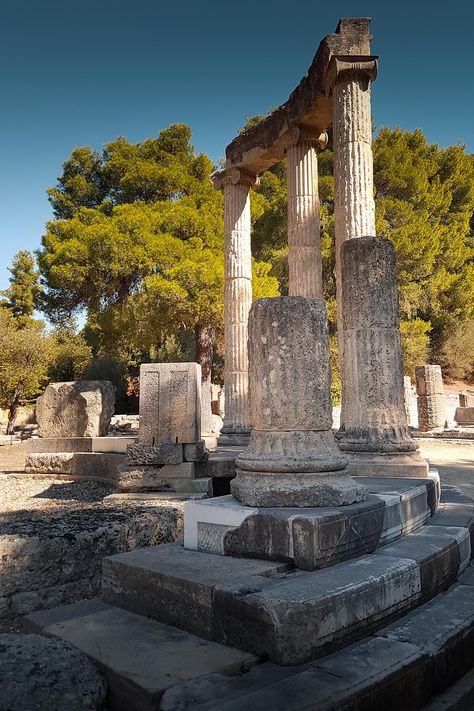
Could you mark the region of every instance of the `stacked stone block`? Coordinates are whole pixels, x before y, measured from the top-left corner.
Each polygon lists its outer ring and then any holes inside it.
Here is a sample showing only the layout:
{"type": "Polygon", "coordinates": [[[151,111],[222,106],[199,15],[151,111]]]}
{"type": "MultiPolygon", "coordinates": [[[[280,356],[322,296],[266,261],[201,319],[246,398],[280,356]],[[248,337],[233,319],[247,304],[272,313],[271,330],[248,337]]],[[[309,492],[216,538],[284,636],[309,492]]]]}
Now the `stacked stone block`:
{"type": "Polygon", "coordinates": [[[446,422],[445,401],[441,367],[438,365],[422,365],[415,368],[416,379],[417,400],[418,414],[418,426],[420,430],[425,432],[438,428],[443,428],[446,422]]]}
{"type": "Polygon", "coordinates": [[[208,480],[196,482],[196,463],[207,457],[205,443],[201,439],[201,367],[196,363],[184,363],[162,364],[142,364],[140,371],[140,418],[139,441],[127,448],[125,464],[120,468],[117,477],[119,488],[126,491],[148,490],[210,493],[208,480]]]}

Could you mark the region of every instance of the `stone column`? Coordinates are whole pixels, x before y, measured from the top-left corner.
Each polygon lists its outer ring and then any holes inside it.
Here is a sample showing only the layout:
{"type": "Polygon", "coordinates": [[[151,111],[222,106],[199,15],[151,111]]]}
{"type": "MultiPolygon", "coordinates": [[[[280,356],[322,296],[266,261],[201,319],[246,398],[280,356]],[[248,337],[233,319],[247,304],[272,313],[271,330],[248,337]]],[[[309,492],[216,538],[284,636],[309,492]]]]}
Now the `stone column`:
{"type": "MultiPolygon", "coordinates": [[[[332,59],[328,74],[328,81],[333,93],[334,204],[336,268],[335,269],[337,310],[337,321],[341,378],[343,382],[348,376],[343,350],[343,331],[342,302],[343,296],[341,282],[341,248],[346,240],[375,235],[375,207],[373,189],[372,128],[370,83],[377,77],[377,59],[371,56],[353,57],[336,57],[332,59]]],[[[343,399],[341,405],[341,417],[344,418],[345,409],[352,406],[343,399]]]]}
{"type": "Polygon", "coordinates": [[[418,419],[418,427],[420,431],[429,431],[438,428],[444,428],[446,423],[446,412],[444,390],[442,375],[441,366],[437,365],[423,365],[415,367],[417,397],[418,419]]]}
{"type": "Polygon", "coordinates": [[[306,134],[301,129],[297,129],[296,142],[287,149],[288,240],[289,296],[297,295],[309,298],[323,298],[322,264],[320,241],[320,208],[318,186],[317,150],[327,144],[327,134],[323,133],[317,137],[306,134]]]}
{"type": "Polygon", "coordinates": [[[224,423],[219,440],[220,444],[248,444],[250,430],[248,393],[248,357],[247,352],[248,316],[252,302],[252,275],[251,246],[250,187],[256,185],[256,178],[236,169],[230,169],[214,175],[213,179],[216,189],[223,189],[224,197],[224,272],[225,278],[224,295],[225,395],[226,401],[224,423]]]}
{"type": "Polygon", "coordinates": [[[409,434],[404,399],[403,363],[399,325],[399,308],[396,284],[396,263],[395,250],[390,240],[377,237],[363,237],[343,243],[341,252],[343,343],[345,370],[342,395],[345,406],[341,415],[341,427],[336,435],[340,448],[349,459],[348,470],[351,474],[404,477],[427,477],[428,465],[419,455],[418,446],[409,434]]]}
{"type": "Polygon", "coordinates": [[[331,430],[332,416],[330,393],[330,373],[325,301],[300,297],[282,297],[272,299],[261,299],[252,305],[249,320],[249,365],[251,420],[252,428],[249,447],[237,458],[237,477],[231,483],[231,492],[242,504],[259,507],[291,507],[338,506],[364,500],[368,492],[345,473],[346,460],[337,447],[331,430]]]}

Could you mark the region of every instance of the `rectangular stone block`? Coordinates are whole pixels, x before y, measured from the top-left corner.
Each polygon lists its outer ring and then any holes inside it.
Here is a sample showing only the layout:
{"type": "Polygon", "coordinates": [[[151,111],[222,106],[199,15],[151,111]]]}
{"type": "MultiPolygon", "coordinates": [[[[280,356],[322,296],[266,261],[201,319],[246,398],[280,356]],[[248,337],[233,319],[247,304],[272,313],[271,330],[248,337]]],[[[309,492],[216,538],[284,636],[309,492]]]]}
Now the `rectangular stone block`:
{"type": "Polygon", "coordinates": [[[455,419],[458,425],[463,426],[470,426],[474,425],[474,406],[469,407],[460,407],[456,408],[455,415],[455,419]]]}
{"type": "Polygon", "coordinates": [[[187,443],[199,441],[201,437],[201,367],[196,363],[176,363],[170,364],[154,363],[152,364],[143,364],[140,369],[140,421],[139,438],[141,443],[153,445],[168,443],[187,443]]]}
{"type": "Polygon", "coordinates": [[[469,586],[459,585],[451,589],[445,594],[439,596],[429,603],[415,610],[404,617],[376,633],[380,637],[395,641],[404,642],[408,640],[422,652],[429,656],[433,670],[434,691],[442,690],[451,684],[469,670],[474,663],[474,592],[469,586]]]}
{"type": "Polygon", "coordinates": [[[458,575],[468,565],[470,558],[470,542],[468,529],[463,528],[425,526],[415,534],[411,534],[392,544],[378,549],[376,555],[416,560],[420,567],[421,591],[421,600],[428,600],[455,581],[458,575]]]}
{"type": "Polygon", "coordinates": [[[428,431],[432,429],[441,428],[445,427],[446,421],[446,416],[445,399],[444,395],[432,395],[428,396],[418,396],[417,400],[418,416],[418,426],[421,431],[428,431]]]}
{"type": "Polygon", "coordinates": [[[460,392],[459,395],[459,406],[462,408],[474,408],[474,391],[473,393],[465,392],[460,392]]]}
{"type": "Polygon", "coordinates": [[[285,569],[284,565],[266,561],[238,559],[185,550],[180,542],[154,546],[106,558],[103,562],[103,597],[105,601],[157,620],[197,634],[208,639],[212,639],[212,606],[215,589],[220,586],[226,586],[236,594],[268,583],[272,576],[285,569]]]}
{"type": "Polygon", "coordinates": [[[170,443],[166,444],[158,444],[155,446],[148,445],[138,442],[127,447],[126,454],[126,461],[128,466],[142,465],[147,466],[162,466],[166,464],[178,465],[184,462],[183,449],[183,445],[170,443]]]}
{"type": "Polygon", "coordinates": [[[184,445],[184,460],[190,462],[199,462],[207,459],[206,447],[205,443],[202,439],[201,441],[192,443],[188,443],[184,445]]]}
{"type": "Polygon", "coordinates": [[[442,376],[441,366],[437,365],[423,365],[415,367],[416,383],[416,391],[419,396],[442,395],[444,391],[442,376]]]}
{"type": "Polygon", "coordinates": [[[418,565],[413,560],[395,559],[387,556],[369,555],[325,569],[311,572],[297,571],[282,576],[281,580],[273,579],[261,588],[238,594],[220,587],[215,589],[213,600],[213,638],[218,641],[269,656],[270,660],[278,664],[289,665],[300,664],[321,656],[334,647],[366,635],[384,620],[411,608],[419,598],[421,586],[418,565]]]}
{"type": "Polygon", "coordinates": [[[93,452],[92,445],[94,438],[90,437],[53,438],[40,438],[30,439],[26,441],[26,453],[51,453],[62,452],[66,453],[81,452],[93,452]]]}

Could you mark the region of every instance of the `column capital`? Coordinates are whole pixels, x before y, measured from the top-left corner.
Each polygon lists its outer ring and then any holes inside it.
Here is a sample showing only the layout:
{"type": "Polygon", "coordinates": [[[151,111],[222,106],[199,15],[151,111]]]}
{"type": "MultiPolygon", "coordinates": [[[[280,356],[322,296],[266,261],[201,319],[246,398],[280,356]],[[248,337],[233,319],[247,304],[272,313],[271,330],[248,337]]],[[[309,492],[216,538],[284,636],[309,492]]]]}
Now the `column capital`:
{"type": "Polygon", "coordinates": [[[279,137],[275,143],[276,148],[282,159],[286,155],[289,149],[301,143],[305,142],[309,143],[318,150],[322,150],[327,146],[328,136],[326,132],[313,131],[307,127],[299,126],[295,124],[291,126],[283,133],[279,137]]]}
{"type": "Polygon", "coordinates": [[[326,76],[326,82],[327,92],[331,93],[336,83],[342,79],[346,79],[354,77],[362,77],[369,81],[373,81],[377,78],[378,64],[378,56],[372,55],[333,55],[329,63],[326,76]]]}
{"type": "Polygon", "coordinates": [[[212,174],[211,179],[216,190],[222,190],[225,186],[243,184],[255,189],[259,186],[259,180],[258,176],[249,173],[240,168],[230,167],[212,174]]]}

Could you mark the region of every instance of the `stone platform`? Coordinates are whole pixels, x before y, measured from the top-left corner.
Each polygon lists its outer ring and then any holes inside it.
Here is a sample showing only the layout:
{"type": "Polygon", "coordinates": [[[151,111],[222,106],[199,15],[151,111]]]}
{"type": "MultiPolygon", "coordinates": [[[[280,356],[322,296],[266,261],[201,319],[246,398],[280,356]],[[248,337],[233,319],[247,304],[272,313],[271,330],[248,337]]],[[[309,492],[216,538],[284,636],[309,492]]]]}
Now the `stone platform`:
{"type": "MultiPolygon", "coordinates": [[[[469,565],[474,527],[474,507],[472,501],[456,488],[444,487],[436,513],[436,485],[423,481],[427,523],[370,553],[314,571],[298,570],[289,562],[237,558],[184,549],[180,543],[160,545],[106,558],[103,567],[103,601],[73,605],[29,615],[29,628],[73,642],[95,660],[110,684],[111,709],[118,711],[192,709],[236,711],[244,707],[262,709],[270,705],[277,711],[307,708],[315,711],[397,709],[414,711],[469,670],[474,662],[474,569],[469,565]]],[[[421,495],[403,498],[406,491],[394,493],[394,481],[377,484],[391,494],[372,493],[372,497],[398,497],[399,505],[405,500],[405,513],[415,520],[421,495]]]]}
{"type": "Polygon", "coordinates": [[[255,508],[244,506],[230,496],[185,503],[185,522],[184,545],[188,549],[233,556],[290,562],[304,570],[314,570],[368,553],[420,528],[435,511],[439,500],[439,475],[433,469],[429,479],[392,479],[384,477],[361,477],[357,480],[372,492],[366,501],[342,507],[298,508],[255,508]]]}
{"type": "Polygon", "coordinates": [[[67,476],[74,479],[86,478],[101,481],[110,481],[116,472],[118,466],[124,462],[127,446],[135,442],[137,438],[124,436],[110,437],[78,437],[38,438],[27,440],[26,448],[25,471],[29,474],[48,476],[67,476]]]}

